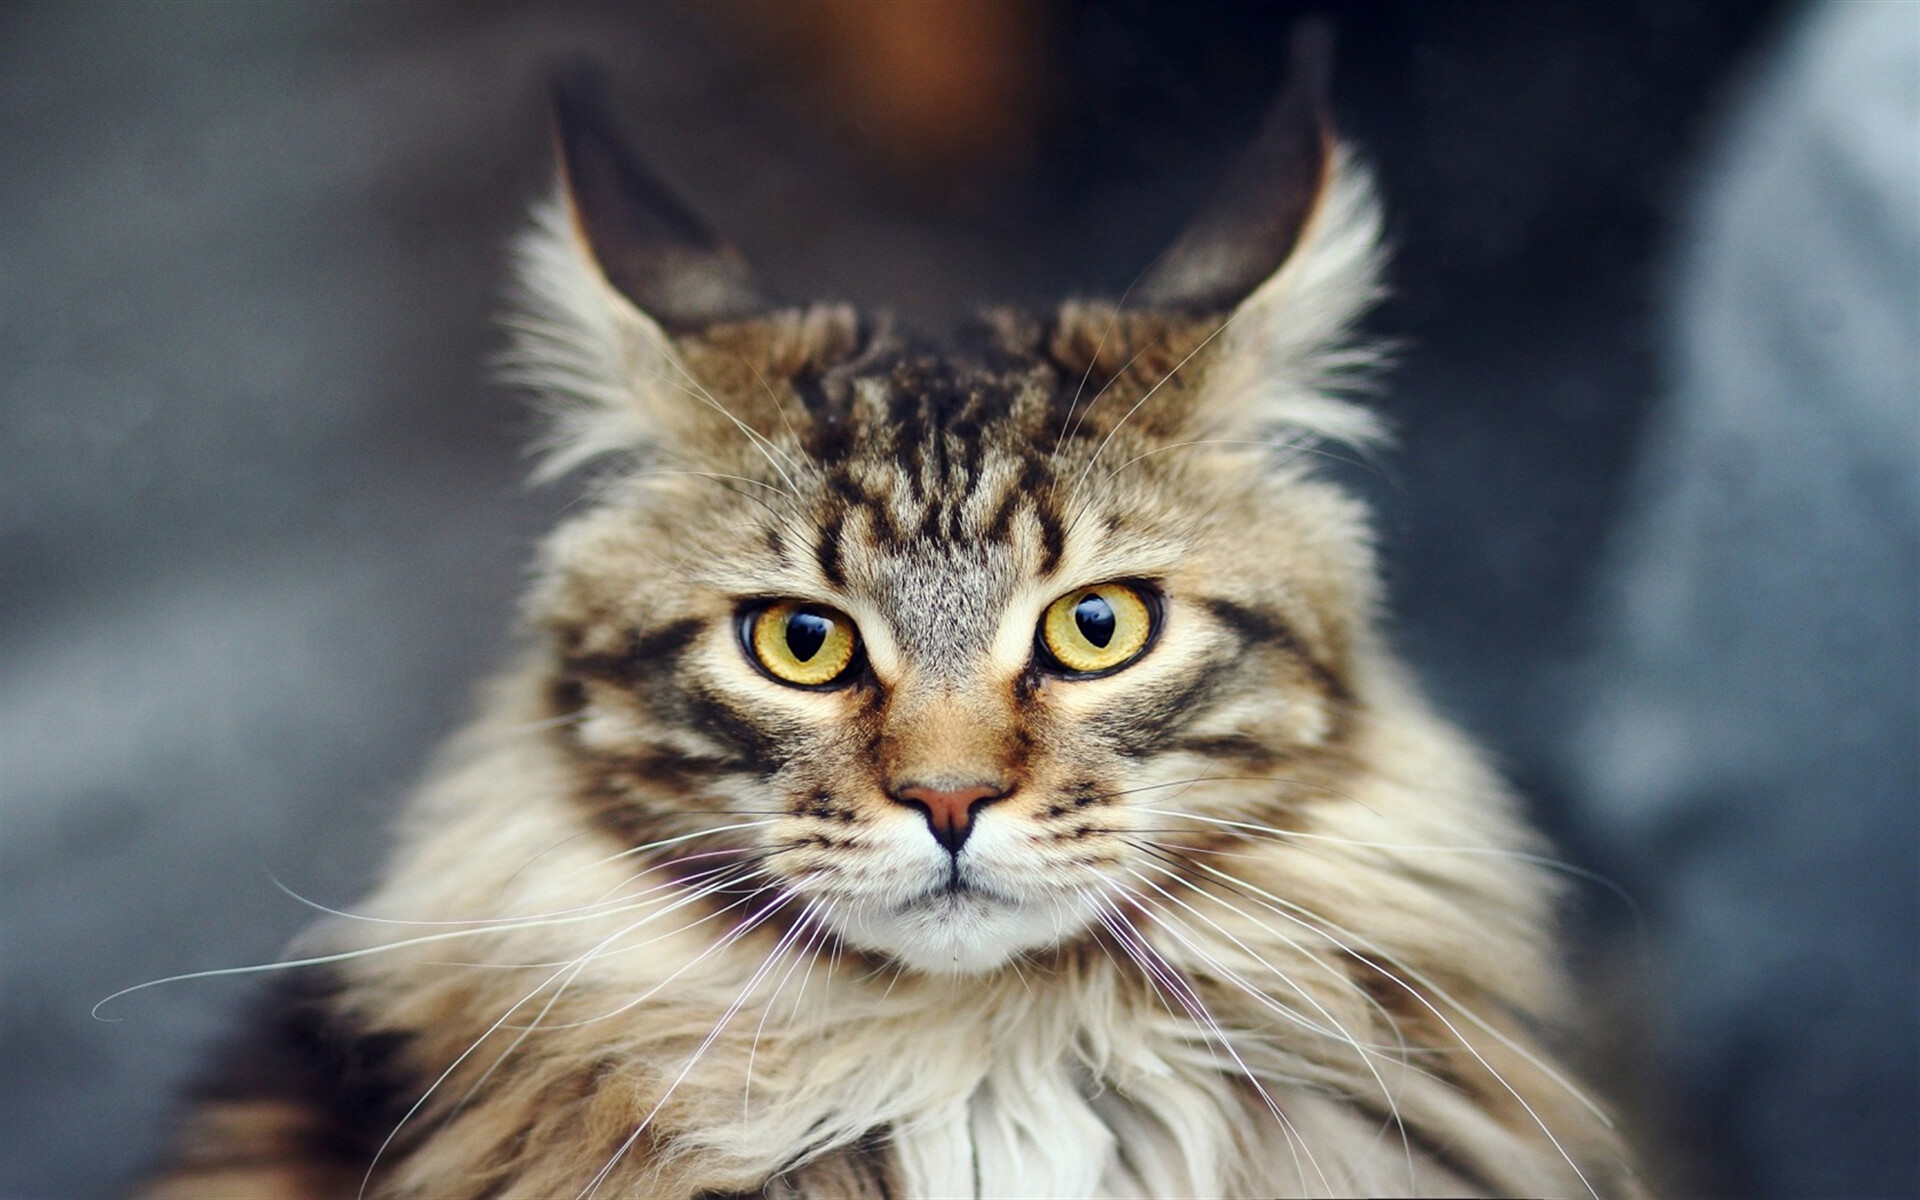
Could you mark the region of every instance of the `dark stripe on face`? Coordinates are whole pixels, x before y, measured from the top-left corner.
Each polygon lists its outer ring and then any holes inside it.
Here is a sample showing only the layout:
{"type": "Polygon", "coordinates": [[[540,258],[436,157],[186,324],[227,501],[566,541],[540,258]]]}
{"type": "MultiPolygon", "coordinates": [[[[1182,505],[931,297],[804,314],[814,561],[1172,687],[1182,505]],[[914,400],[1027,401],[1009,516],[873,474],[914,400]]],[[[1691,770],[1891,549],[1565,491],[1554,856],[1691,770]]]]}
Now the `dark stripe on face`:
{"type": "MultiPolygon", "coordinates": [[[[852,423],[846,412],[847,405],[843,403],[836,405],[831,401],[823,399],[819,402],[828,407],[824,415],[817,415],[807,433],[805,445],[809,454],[817,463],[837,463],[845,460],[854,446],[852,423]]],[[[812,409],[814,403],[803,385],[809,377],[803,376],[794,383],[804,402],[812,409]]]]}
{"type": "Polygon", "coordinates": [[[987,521],[982,534],[983,540],[989,543],[1004,543],[1010,538],[1013,520],[1023,500],[1037,491],[1041,471],[1033,459],[1022,456],[1016,478],[1006,485],[995,509],[987,521]]]}
{"type": "Polygon", "coordinates": [[[1344,705],[1352,701],[1352,693],[1344,680],[1310,651],[1292,628],[1278,615],[1220,598],[1202,598],[1201,602],[1211,615],[1233,630],[1246,643],[1271,645],[1281,648],[1303,665],[1331,701],[1344,705]]]}
{"type": "Polygon", "coordinates": [[[728,765],[764,778],[775,774],[785,760],[780,748],[783,740],[777,731],[757,723],[749,710],[734,707],[725,697],[690,688],[680,693],[664,716],[677,717],[681,723],[724,743],[730,751],[728,765]]]}
{"type": "Polygon", "coordinates": [[[943,503],[936,502],[928,504],[916,533],[917,540],[934,541],[939,539],[942,530],[947,522],[943,520],[951,511],[950,507],[943,503]]]}
{"type": "Polygon", "coordinates": [[[572,676],[562,676],[551,680],[548,686],[548,701],[551,715],[556,718],[570,718],[578,715],[587,703],[587,694],[585,686],[579,678],[572,676]]]}
{"type": "Polygon", "coordinates": [[[1269,769],[1286,760],[1285,754],[1254,738],[1242,734],[1181,739],[1171,744],[1170,749],[1197,754],[1218,760],[1231,760],[1253,771],[1269,769]]]}
{"type": "Polygon", "coordinates": [[[1119,753],[1140,757],[1164,750],[1190,725],[1204,715],[1207,703],[1216,685],[1218,671],[1210,665],[1199,665],[1187,676],[1129,698],[1123,710],[1103,714],[1090,720],[1088,726],[1091,731],[1109,741],[1119,753]]]}
{"type": "MultiPolygon", "coordinates": [[[[672,832],[682,831],[672,818],[695,810],[713,807],[705,799],[719,780],[739,773],[729,762],[656,750],[617,760],[587,759],[578,764],[578,781],[568,797],[587,817],[591,828],[603,830],[629,847],[652,843],[672,832]]],[[[699,848],[702,853],[720,848],[703,840],[699,848]]]]}
{"type": "Polygon", "coordinates": [[[599,653],[568,653],[564,659],[564,668],[575,677],[599,679],[630,688],[638,687],[650,680],[670,677],[679,670],[681,656],[706,627],[707,622],[697,618],[687,618],[633,637],[625,651],[619,654],[599,653]]]}

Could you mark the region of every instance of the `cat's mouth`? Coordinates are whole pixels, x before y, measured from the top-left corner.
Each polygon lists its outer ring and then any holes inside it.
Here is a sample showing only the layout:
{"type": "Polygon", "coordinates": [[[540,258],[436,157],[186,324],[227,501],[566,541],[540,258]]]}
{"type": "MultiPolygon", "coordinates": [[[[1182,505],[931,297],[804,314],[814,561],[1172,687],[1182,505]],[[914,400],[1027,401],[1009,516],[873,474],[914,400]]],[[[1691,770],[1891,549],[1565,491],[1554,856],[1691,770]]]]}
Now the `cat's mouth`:
{"type": "Polygon", "coordinates": [[[981,885],[967,878],[956,868],[945,881],[904,902],[895,911],[900,914],[925,911],[930,908],[971,906],[1019,907],[1021,902],[1017,899],[981,885]]]}
{"type": "Polygon", "coordinates": [[[834,906],[830,918],[850,943],[888,956],[910,968],[935,974],[968,974],[994,970],[1023,952],[1057,944],[1076,935],[1093,917],[1085,901],[1020,893],[1018,880],[1012,887],[964,868],[956,873],[945,871],[924,880],[918,889],[897,893],[885,904],[834,906]]]}

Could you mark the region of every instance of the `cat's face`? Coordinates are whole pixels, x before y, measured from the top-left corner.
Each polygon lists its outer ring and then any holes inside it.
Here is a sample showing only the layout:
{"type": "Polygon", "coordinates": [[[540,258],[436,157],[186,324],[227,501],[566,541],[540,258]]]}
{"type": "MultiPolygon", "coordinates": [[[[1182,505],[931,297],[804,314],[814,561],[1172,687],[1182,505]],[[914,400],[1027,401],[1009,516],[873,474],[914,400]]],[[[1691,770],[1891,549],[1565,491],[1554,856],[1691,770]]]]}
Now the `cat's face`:
{"type": "Polygon", "coordinates": [[[524,243],[514,373],[559,410],[553,469],[613,454],[625,472],[552,540],[532,616],[551,636],[552,733],[570,767],[580,821],[736,924],[774,918],[925,972],[977,972],[1084,939],[1157,872],[1192,869],[1199,855],[1233,853],[1242,822],[1273,830],[1337,791],[1337,769],[1357,690],[1348,674],[1371,611],[1367,541],[1357,506],[1304,469],[1317,441],[1365,439],[1372,419],[1326,391],[1363,358],[1344,340],[1349,322],[1374,294],[1377,220],[1363,175],[1342,171],[1325,119],[1325,46],[1302,44],[1295,79],[1233,185],[1117,306],[1071,304],[1039,318],[997,313],[958,343],[919,344],[844,308],[770,305],[749,271],[626,153],[589,84],[557,93],[564,196],[524,243]]]}
{"type": "Polygon", "coordinates": [[[687,397],[673,451],[638,469],[556,537],[535,614],[554,634],[555,734],[576,766],[581,821],[667,859],[690,887],[751,864],[745,879],[768,886],[734,910],[746,918],[775,899],[856,947],[926,972],[974,972],[1081,939],[1148,865],[1230,844],[1234,820],[1280,825],[1312,792],[1236,785],[1283,776],[1296,782],[1339,754],[1352,623],[1367,607],[1365,538],[1355,506],[1266,447],[1214,440],[1204,401],[1218,323],[1072,307],[1044,321],[997,317],[967,349],[918,347],[833,308],[725,324],[673,344],[687,397]]]}

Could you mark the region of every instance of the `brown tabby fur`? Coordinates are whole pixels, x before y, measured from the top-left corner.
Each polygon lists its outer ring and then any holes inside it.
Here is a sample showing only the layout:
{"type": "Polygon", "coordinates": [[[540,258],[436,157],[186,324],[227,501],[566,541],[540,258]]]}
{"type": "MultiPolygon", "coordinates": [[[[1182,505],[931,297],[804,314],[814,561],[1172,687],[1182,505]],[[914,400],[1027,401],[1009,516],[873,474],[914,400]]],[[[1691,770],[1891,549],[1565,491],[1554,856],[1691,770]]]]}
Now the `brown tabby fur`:
{"type": "Polygon", "coordinates": [[[628,258],[614,287],[592,215],[552,213],[528,243],[518,375],[562,410],[556,462],[612,456],[592,502],[549,540],[527,611],[532,643],[414,802],[385,882],[358,912],[315,931],[303,982],[280,994],[243,1057],[256,1078],[208,1095],[153,1196],[377,1197],[1427,1194],[1636,1195],[1639,1187],[1605,1116],[1550,1064],[1542,1031],[1568,1011],[1548,923],[1554,895],[1507,792],[1410,686],[1376,634],[1376,575],[1362,506],[1311,470],[1318,443],[1367,438],[1371,420],[1327,391],[1361,361],[1342,333],[1373,292],[1375,219],[1362,174],[1336,159],[1317,207],[1277,272],[1230,315],[1076,302],[1040,316],[995,311],[957,341],[929,344],[840,306],[776,309],[711,320],[666,322],[644,312],[647,258],[628,258]],[[1118,579],[1158,596],[1159,630],[1140,659],[1102,678],[1063,676],[1035,655],[1034,623],[1055,597],[1118,579]],[[832,606],[858,625],[864,659],[842,687],[792,689],[754,668],[738,629],[743,606],[788,596],[832,606]],[[951,858],[898,795],[907,781],[981,779],[1003,790],[951,858]]]}

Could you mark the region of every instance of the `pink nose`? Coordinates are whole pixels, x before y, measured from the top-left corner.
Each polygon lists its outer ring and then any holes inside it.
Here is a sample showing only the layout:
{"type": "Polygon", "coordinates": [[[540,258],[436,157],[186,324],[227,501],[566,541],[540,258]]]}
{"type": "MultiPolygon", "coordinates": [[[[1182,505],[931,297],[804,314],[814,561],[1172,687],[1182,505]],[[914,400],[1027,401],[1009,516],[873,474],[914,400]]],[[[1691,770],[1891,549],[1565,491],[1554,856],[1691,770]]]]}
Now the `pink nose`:
{"type": "Polygon", "coordinates": [[[949,788],[940,788],[918,783],[911,783],[893,790],[892,796],[897,802],[923,811],[935,839],[956,856],[970,833],[974,813],[980,808],[1004,797],[1006,793],[999,785],[979,783],[949,788]]]}

